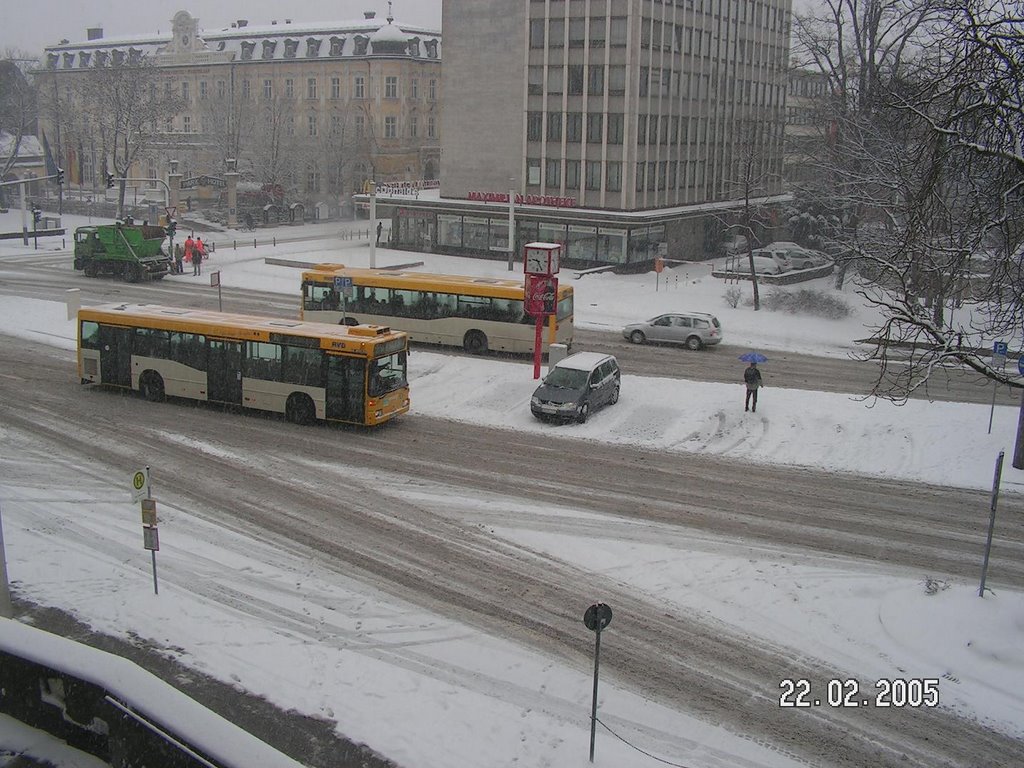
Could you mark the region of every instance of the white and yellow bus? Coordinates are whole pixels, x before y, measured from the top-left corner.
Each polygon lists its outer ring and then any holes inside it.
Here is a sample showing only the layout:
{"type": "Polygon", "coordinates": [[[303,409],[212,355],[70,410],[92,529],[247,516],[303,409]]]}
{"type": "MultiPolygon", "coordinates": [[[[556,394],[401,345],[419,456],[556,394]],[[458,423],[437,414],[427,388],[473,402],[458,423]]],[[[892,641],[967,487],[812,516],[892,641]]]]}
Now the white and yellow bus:
{"type": "Polygon", "coordinates": [[[410,410],[407,370],[408,334],[380,326],[344,326],[142,304],[110,304],[78,310],[78,371],[81,382],[133,389],[151,401],[162,401],[168,396],[216,402],[283,414],[289,421],[304,424],[319,420],[374,426],[410,410]]]}
{"type": "MultiPolygon", "coordinates": [[[[348,268],[339,264],[321,264],[302,273],[302,318],[318,322],[383,324],[407,332],[413,342],[458,346],[473,354],[494,350],[525,354],[533,351],[535,336],[535,319],[524,311],[524,284],[518,280],[373,269],[348,268]],[[351,286],[347,298],[339,288],[344,283],[351,286]]],[[[547,320],[546,344],[559,343],[570,347],[573,340],[573,290],[571,286],[559,285],[556,313],[547,320]]]]}

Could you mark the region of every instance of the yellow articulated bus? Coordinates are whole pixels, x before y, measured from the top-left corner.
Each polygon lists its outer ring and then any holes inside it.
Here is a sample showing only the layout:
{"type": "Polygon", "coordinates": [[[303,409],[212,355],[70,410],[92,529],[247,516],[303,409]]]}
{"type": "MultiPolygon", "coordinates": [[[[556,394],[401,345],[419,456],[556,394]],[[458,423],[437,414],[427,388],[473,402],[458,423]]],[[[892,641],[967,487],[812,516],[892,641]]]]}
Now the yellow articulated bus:
{"type": "MultiPolygon", "coordinates": [[[[383,324],[407,332],[413,342],[458,346],[473,354],[481,354],[489,350],[523,353],[533,352],[535,336],[535,319],[524,311],[524,283],[518,280],[373,269],[348,268],[339,264],[320,264],[302,274],[302,318],[318,322],[383,324]]],[[[548,318],[545,342],[571,345],[573,340],[573,290],[571,286],[559,285],[556,314],[548,318]]]]}
{"type": "Polygon", "coordinates": [[[283,414],[291,422],[305,424],[322,420],[369,426],[378,425],[410,410],[407,370],[408,334],[375,325],[344,326],[143,304],[110,304],[78,310],[78,373],[82,382],[134,389],[153,402],[170,396],[228,404],[283,414]]]}

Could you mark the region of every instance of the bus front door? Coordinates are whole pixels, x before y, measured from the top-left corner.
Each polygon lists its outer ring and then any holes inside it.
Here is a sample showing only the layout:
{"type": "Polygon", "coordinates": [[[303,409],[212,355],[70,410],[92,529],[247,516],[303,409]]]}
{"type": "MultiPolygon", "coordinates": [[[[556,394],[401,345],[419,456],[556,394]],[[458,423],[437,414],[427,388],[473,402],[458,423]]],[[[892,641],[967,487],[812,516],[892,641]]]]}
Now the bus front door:
{"type": "Polygon", "coordinates": [[[360,424],[364,422],[364,403],[366,359],[352,358],[336,356],[327,356],[326,393],[326,419],[360,424]]]}
{"type": "Polygon", "coordinates": [[[235,404],[242,404],[241,343],[209,339],[207,395],[207,400],[235,404]]]}
{"type": "Polygon", "coordinates": [[[132,329],[103,325],[99,325],[100,362],[101,383],[127,387],[131,387],[131,351],[132,329]]]}

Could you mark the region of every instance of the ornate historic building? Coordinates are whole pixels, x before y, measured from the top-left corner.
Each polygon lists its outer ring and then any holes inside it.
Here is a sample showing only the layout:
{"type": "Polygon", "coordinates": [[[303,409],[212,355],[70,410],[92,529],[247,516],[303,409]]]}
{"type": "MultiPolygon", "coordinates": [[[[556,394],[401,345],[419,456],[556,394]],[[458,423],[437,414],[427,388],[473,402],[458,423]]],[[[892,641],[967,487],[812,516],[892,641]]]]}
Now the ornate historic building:
{"type": "MultiPolygon", "coordinates": [[[[198,18],[183,10],[174,15],[170,33],[106,39],[100,30],[88,30],[88,40],[49,46],[36,73],[41,93],[49,99],[40,127],[67,171],[69,183],[103,189],[105,174],[113,168],[112,140],[85,117],[108,101],[94,96],[98,74],[120,67],[132,68],[151,80],[148,95],[173,106],[146,121],[150,134],[125,175],[141,179],[166,179],[173,159],[184,177],[218,176],[234,158],[244,186],[283,188],[290,199],[336,210],[369,180],[415,182],[439,176],[441,39],[439,32],[378,19],[372,11],[354,23],[294,24],[289,18],[256,27],[241,19],[222,30],[201,29],[198,18]]],[[[199,189],[197,195],[214,195],[215,190],[199,189]]]]}

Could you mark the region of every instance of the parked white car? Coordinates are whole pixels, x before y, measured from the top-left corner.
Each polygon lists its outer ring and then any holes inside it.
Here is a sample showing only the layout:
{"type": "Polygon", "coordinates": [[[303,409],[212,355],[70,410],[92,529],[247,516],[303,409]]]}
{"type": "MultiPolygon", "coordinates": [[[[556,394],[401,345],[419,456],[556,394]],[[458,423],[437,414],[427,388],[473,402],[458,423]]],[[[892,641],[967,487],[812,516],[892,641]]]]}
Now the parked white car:
{"type": "Polygon", "coordinates": [[[768,252],[780,265],[784,263],[783,269],[804,269],[827,265],[830,260],[823,254],[805,248],[796,243],[787,241],[779,241],[771,243],[755,252],[756,254],[761,251],[768,252]]]}

